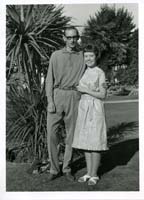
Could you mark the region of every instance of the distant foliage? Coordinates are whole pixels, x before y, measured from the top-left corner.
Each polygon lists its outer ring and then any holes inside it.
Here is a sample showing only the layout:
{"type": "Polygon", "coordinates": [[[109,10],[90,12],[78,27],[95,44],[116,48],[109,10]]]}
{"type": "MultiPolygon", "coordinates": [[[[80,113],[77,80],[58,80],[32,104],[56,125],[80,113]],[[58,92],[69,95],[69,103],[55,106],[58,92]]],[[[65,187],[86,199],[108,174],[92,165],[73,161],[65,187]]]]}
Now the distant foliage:
{"type": "Polygon", "coordinates": [[[127,68],[124,70],[119,70],[117,74],[117,76],[122,84],[134,85],[138,85],[138,29],[136,29],[132,34],[129,41],[128,45],[127,58],[127,68]]]}
{"type": "Polygon", "coordinates": [[[82,42],[84,46],[87,42],[90,42],[95,43],[99,51],[99,55],[98,64],[108,73],[114,66],[126,64],[127,60],[128,45],[129,43],[130,38],[135,27],[135,25],[133,22],[133,18],[131,14],[125,9],[120,7],[117,11],[115,7],[111,7],[107,5],[103,5],[100,10],[101,11],[97,12],[94,16],[91,16],[87,22],[85,29],[83,33],[82,42]]]}

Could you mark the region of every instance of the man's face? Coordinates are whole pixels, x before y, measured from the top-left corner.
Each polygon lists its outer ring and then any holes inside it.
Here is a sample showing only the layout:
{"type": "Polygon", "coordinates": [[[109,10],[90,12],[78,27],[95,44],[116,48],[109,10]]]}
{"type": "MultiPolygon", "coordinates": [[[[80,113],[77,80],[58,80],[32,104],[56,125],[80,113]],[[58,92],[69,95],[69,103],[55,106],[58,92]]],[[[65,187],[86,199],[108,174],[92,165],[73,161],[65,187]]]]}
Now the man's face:
{"type": "Polygon", "coordinates": [[[66,41],[66,46],[70,48],[74,48],[76,46],[78,39],[77,31],[73,29],[69,29],[71,30],[66,30],[64,38],[65,43],[66,41]]]}

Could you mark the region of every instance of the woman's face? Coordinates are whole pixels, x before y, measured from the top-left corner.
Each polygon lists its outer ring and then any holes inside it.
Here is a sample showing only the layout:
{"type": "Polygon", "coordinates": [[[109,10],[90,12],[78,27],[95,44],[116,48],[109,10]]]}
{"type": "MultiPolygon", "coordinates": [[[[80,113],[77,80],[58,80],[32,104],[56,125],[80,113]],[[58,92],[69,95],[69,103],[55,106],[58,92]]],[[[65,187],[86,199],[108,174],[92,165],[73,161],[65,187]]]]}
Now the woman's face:
{"type": "Polygon", "coordinates": [[[95,61],[96,59],[95,53],[93,52],[85,52],[84,54],[84,58],[85,64],[89,67],[94,67],[96,63],[95,61]]]}

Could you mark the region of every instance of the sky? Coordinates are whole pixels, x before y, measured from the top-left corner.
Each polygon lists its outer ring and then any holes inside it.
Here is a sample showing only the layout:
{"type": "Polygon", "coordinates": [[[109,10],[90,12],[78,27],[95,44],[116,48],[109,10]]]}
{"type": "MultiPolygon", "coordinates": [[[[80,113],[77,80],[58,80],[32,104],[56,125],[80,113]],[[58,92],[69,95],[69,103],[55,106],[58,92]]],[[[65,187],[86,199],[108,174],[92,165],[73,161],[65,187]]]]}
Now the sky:
{"type": "MultiPolygon", "coordinates": [[[[75,25],[82,25],[82,26],[86,24],[87,20],[88,20],[90,15],[92,16],[99,11],[102,4],[63,4],[64,8],[64,14],[67,16],[71,16],[72,18],[72,24],[75,25]]],[[[116,3],[114,4],[107,4],[110,6],[115,5],[116,9],[124,7],[126,9],[132,14],[133,18],[133,22],[135,23],[136,27],[138,27],[138,4],[136,3],[116,3]]],[[[83,28],[79,28],[80,32],[82,29],[83,28]]]]}

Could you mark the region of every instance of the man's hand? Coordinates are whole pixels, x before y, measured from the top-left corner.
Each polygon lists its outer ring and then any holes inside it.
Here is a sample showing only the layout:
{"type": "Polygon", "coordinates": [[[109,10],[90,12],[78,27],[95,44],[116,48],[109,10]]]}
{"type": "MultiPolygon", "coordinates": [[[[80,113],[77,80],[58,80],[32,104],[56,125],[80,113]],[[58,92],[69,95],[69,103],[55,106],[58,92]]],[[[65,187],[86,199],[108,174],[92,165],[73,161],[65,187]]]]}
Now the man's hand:
{"type": "Polygon", "coordinates": [[[48,103],[48,112],[53,113],[57,110],[56,109],[55,106],[53,102],[49,102],[51,103],[48,103]]]}

